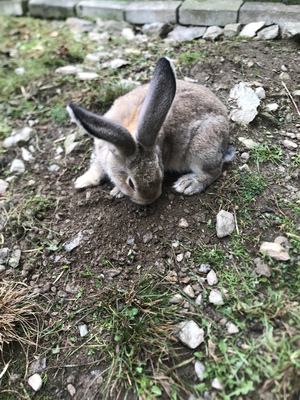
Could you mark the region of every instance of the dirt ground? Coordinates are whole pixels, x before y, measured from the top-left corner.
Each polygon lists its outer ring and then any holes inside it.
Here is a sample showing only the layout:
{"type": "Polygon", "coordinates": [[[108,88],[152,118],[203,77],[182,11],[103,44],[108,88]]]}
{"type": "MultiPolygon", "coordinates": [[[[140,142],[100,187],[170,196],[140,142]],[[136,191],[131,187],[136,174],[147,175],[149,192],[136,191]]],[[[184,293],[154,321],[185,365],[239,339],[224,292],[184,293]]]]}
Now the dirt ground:
{"type": "MultiPolygon", "coordinates": [[[[253,88],[263,85],[267,98],[261,104],[279,103],[279,111],[263,115],[263,105],[254,122],[247,126],[231,123],[231,142],[236,149],[236,159],[226,166],[222,176],[203,193],[192,196],[184,196],[175,192],[172,185],[177,177],[170,175],[165,178],[162,196],[150,206],[140,206],[125,198],[119,199],[113,198],[108,194],[112,187],[110,183],[80,191],[74,190],[74,180],[88,168],[93,141],[86,136],[82,136],[79,144],[70,154],[57,157],[57,149],[65,135],[78,129],[69,122],[64,126],[49,122],[46,127],[37,125],[38,149],[34,155],[34,162],[26,164],[26,175],[18,176],[13,182],[12,206],[17,210],[23,199],[38,193],[51,201],[45,212],[37,211],[33,218],[41,221],[43,227],[18,224],[18,218],[14,216],[14,223],[4,228],[5,246],[11,249],[20,248],[22,252],[21,263],[17,270],[6,270],[4,279],[14,278],[32,287],[37,294],[39,303],[43,305],[43,329],[55,330],[54,336],[41,336],[39,354],[47,357],[47,380],[40,392],[29,398],[48,399],[101,399],[101,386],[103,378],[94,371],[105,370],[101,351],[88,355],[85,346],[70,355],[75,345],[69,337],[76,337],[76,344],[85,342],[85,338],[81,338],[77,327],[79,323],[88,324],[89,334],[97,331],[97,323],[88,313],[100,293],[111,287],[130,292],[146,274],[155,274],[165,277],[172,271],[176,272],[175,284],[183,290],[190,275],[192,283],[197,284],[195,276],[206,277],[198,273],[199,264],[192,254],[195,248],[199,254],[215,247],[224,251],[224,262],[214,270],[230,267],[233,258],[230,236],[218,239],[215,232],[216,214],[222,209],[236,213],[240,235],[244,237],[244,245],[252,259],[258,256],[259,244],[265,241],[271,242],[285,230],[280,221],[283,213],[299,225],[299,218],[292,209],[280,206],[274,193],[280,193],[287,203],[296,202],[291,186],[299,192],[299,166],[295,167],[292,161],[296,153],[281,145],[286,132],[300,134],[300,120],[281,82],[282,65],[286,66],[290,77],[286,82],[291,93],[300,89],[300,49],[298,43],[283,41],[262,42],[254,41],[224,41],[217,43],[193,43],[193,52],[206,51],[205,59],[194,64],[185,64],[178,69],[178,78],[188,77],[211,88],[230,110],[234,104],[228,102],[229,90],[240,81],[251,82],[253,88]],[[269,183],[250,205],[244,208],[241,199],[239,169],[243,164],[240,154],[250,151],[238,139],[241,135],[260,143],[268,143],[281,148],[282,165],[266,162],[260,165],[259,173],[269,183]],[[80,245],[69,251],[65,251],[65,246],[80,235],[80,245]],[[73,397],[67,389],[67,383],[74,385],[76,392],[73,397]],[[59,166],[59,171],[48,171],[52,163],[59,166]],[[179,223],[183,217],[189,226],[183,229],[179,223]],[[60,352],[47,351],[60,346],[60,352]],[[183,261],[178,261],[179,254],[184,254],[183,261]],[[55,331],[56,321],[60,327],[55,331]]],[[[1,159],[3,172],[13,159],[20,156],[20,148],[6,150],[1,159]]],[[[222,318],[207,301],[202,309],[217,325],[222,318]]],[[[20,370],[21,376],[7,382],[5,388],[11,388],[23,379],[25,370],[20,370]]],[[[185,367],[183,374],[189,375],[191,383],[198,381],[193,368],[185,367]]],[[[15,349],[8,349],[4,355],[6,361],[15,355],[15,349]]],[[[183,45],[174,46],[175,57],[183,51],[183,45]]],[[[256,165],[250,156],[249,171],[256,171],[256,165]]],[[[245,398],[251,399],[258,398],[258,393],[250,393],[245,398]]],[[[193,353],[181,348],[186,359],[193,353]]],[[[189,399],[189,394],[185,393],[181,399],[189,399]]],[[[30,142],[37,147],[36,138],[30,142]]],[[[30,352],[29,361],[35,360],[30,352]]],[[[150,76],[148,68],[143,71],[150,76]]],[[[28,204],[28,214],[32,213],[28,204]]],[[[248,332],[256,333],[248,327],[248,332]]]]}

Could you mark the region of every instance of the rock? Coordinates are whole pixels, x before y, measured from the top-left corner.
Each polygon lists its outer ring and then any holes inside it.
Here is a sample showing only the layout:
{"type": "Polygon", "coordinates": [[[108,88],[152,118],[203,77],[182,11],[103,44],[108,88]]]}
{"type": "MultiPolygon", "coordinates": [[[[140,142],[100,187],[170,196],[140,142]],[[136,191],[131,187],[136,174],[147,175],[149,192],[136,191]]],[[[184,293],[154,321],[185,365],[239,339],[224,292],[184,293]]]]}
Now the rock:
{"type": "Polygon", "coordinates": [[[143,236],[143,243],[146,244],[150,242],[153,238],[153,236],[152,232],[149,232],[143,236]]]}
{"type": "Polygon", "coordinates": [[[282,141],[282,143],[284,146],[285,147],[290,150],[295,150],[298,146],[298,144],[288,139],[286,139],[282,141]]]}
{"type": "Polygon", "coordinates": [[[99,19],[96,20],[97,27],[97,31],[100,32],[105,32],[109,34],[110,35],[119,35],[125,27],[126,28],[131,28],[131,25],[127,22],[125,21],[107,20],[106,21],[99,18],[99,19]]]}
{"type": "Polygon", "coordinates": [[[172,282],[177,282],[178,278],[176,271],[172,270],[173,271],[170,271],[166,278],[168,280],[172,282]]]}
{"type": "Polygon", "coordinates": [[[239,137],[238,140],[243,143],[246,148],[251,149],[255,147],[258,147],[259,145],[260,144],[256,142],[251,139],[248,139],[243,137],[239,137]]]}
{"type": "Polygon", "coordinates": [[[9,185],[7,182],[1,179],[0,180],[0,196],[4,196],[7,189],[9,185]]]}
{"type": "Polygon", "coordinates": [[[99,33],[97,32],[90,32],[88,35],[90,41],[94,41],[100,43],[102,43],[108,41],[110,38],[110,36],[108,32],[99,33]]]}
{"type": "Polygon", "coordinates": [[[75,285],[69,282],[68,282],[65,288],[65,290],[67,293],[76,294],[78,293],[79,287],[78,285],[75,285]]]}
{"type": "Polygon", "coordinates": [[[281,27],[281,35],[283,39],[294,39],[298,41],[300,40],[300,22],[285,22],[281,27]]]}
{"type": "Polygon", "coordinates": [[[64,249],[69,252],[71,251],[75,248],[79,246],[83,238],[83,235],[81,231],[80,231],[75,239],[74,239],[70,242],[64,245],[64,249]]]}
{"type": "Polygon", "coordinates": [[[125,39],[129,40],[133,40],[135,37],[135,35],[132,29],[130,28],[124,28],[122,31],[122,35],[125,39]]]}
{"type": "Polygon", "coordinates": [[[223,31],[225,36],[227,37],[231,37],[234,36],[239,35],[240,32],[242,28],[242,24],[240,23],[236,23],[234,24],[228,24],[225,26],[223,31]]]}
{"type": "Polygon", "coordinates": [[[7,262],[9,254],[9,248],[1,248],[0,251],[0,264],[5,264],[7,262]]]}
{"type": "Polygon", "coordinates": [[[72,384],[68,384],[67,387],[67,389],[71,397],[74,397],[75,393],[76,395],[76,390],[74,386],[72,384]]]}
{"type": "Polygon", "coordinates": [[[5,266],[0,264],[0,274],[2,274],[6,269],[6,267],[5,266]]]}
{"type": "Polygon", "coordinates": [[[271,104],[267,104],[265,107],[265,110],[268,112],[273,112],[277,111],[277,110],[279,107],[279,105],[275,103],[269,103],[271,104]]]}
{"type": "Polygon", "coordinates": [[[201,264],[198,270],[200,273],[207,274],[211,269],[211,268],[209,264],[201,264]]]}
{"type": "Polygon", "coordinates": [[[88,333],[88,329],[87,325],[83,324],[85,325],[79,325],[78,327],[80,334],[81,337],[83,337],[87,335],[88,333]]]}
{"type": "Polygon", "coordinates": [[[33,373],[39,373],[43,371],[46,367],[46,358],[41,358],[35,361],[30,364],[29,371],[33,373]]]}
{"type": "Polygon", "coordinates": [[[283,236],[279,236],[275,238],[274,243],[276,243],[280,244],[283,248],[287,249],[291,247],[291,244],[287,238],[283,236]]]}
{"type": "Polygon", "coordinates": [[[196,360],[195,363],[195,372],[199,380],[202,381],[204,380],[203,374],[205,369],[205,365],[199,360],[196,360]]]}
{"type": "Polygon", "coordinates": [[[239,332],[239,328],[234,324],[232,322],[228,322],[226,325],[227,328],[227,332],[230,334],[234,334],[239,332]]]}
{"type": "Polygon", "coordinates": [[[212,286],[218,283],[218,279],[215,272],[213,271],[215,270],[210,270],[210,271],[207,275],[207,281],[210,286],[212,286]]]}
{"type": "Polygon", "coordinates": [[[177,262],[181,262],[183,260],[184,256],[182,253],[180,255],[179,253],[176,257],[177,262]]]}
{"type": "Polygon", "coordinates": [[[259,250],[259,252],[276,260],[281,261],[286,261],[290,260],[290,256],[289,255],[279,243],[277,243],[263,242],[259,250]]]}
{"type": "Polygon", "coordinates": [[[279,77],[281,80],[286,82],[291,81],[291,76],[286,72],[281,72],[279,76],[279,77]]]}
{"type": "Polygon", "coordinates": [[[142,28],[142,32],[147,34],[149,36],[158,36],[162,38],[166,38],[170,31],[172,31],[173,27],[174,26],[168,23],[154,22],[155,23],[145,24],[142,28]]]}
{"type": "Polygon", "coordinates": [[[240,123],[249,124],[255,117],[258,113],[257,108],[260,104],[260,100],[252,89],[245,84],[245,82],[241,82],[235,86],[230,92],[230,99],[233,99],[237,101],[238,109],[231,110],[230,116],[232,120],[240,123]]]}
{"type": "Polygon", "coordinates": [[[60,67],[55,70],[56,75],[57,74],[66,75],[76,75],[77,71],[78,73],[78,68],[76,66],[68,65],[66,66],[60,67]]]}
{"type": "Polygon", "coordinates": [[[284,65],[283,66],[282,64],[281,69],[283,72],[288,72],[288,68],[284,65]]]}
{"type": "Polygon", "coordinates": [[[33,160],[34,159],[33,155],[25,148],[23,147],[21,148],[22,156],[23,160],[29,162],[33,160]]]}
{"type": "Polygon", "coordinates": [[[219,290],[215,289],[212,289],[209,296],[209,302],[213,304],[222,304],[224,303],[223,299],[222,294],[219,290]]]}
{"type": "Polygon", "coordinates": [[[180,328],[178,332],[177,333],[178,338],[180,339],[182,343],[192,349],[194,349],[200,345],[204,340],[204,330],[197,325],[193,320],[191,320],[187,322],[182,322],[177,326],[180,328]]]}
{"type": "Polygon", "coordinates": [[[92,31],[94,29],[95,25],[93,22],[83,19],[75,18],[67,18],[66,23],[72,31],[79,33],[88,32],[92,31]]]}
{"type": "Polygon", "coordinates": [[[259,40],[271,40],[276,39],[279,35],[279,26],[277,25],[272,25],[261,30],[257,33],[257,37],[255,37],[259,40]]]}
{"type": "Polygon", "coordinates": [[[265,26],[265,21],[261,21],[259,22],[253,22],[248,24],[244,27],[240,33],[240,36],[251,38],[255,37],[255,36],[257,32],[258,31],[265,26]]]}
{"type": "Polygon", "coordinates": [[[78,79],[83,80],[83,81],[92,80],[97,78],[100,76],[97,73],[93,72],[86,72],[78,71],[76,75],[77,75],[78,79]]]}
{"type": "Polygon", "coordinates": [[[49,166],[48,169],[50,172],[56,172],[60,170],[60,167],[58,166],[59,165],[53,164],[49,166]]]}
{"type": "Polygon", "coordinates": [[[187,286],[183,288],[183,292],[191,298],[194,298],[195,296],[194,290],[193,289],[191,285],[187,285],[187,286]]]}
{"type": "Polygon", "coordinates": [[[224,33],[223,29],[218,26],[211,26],[209,27],[208,27],[204,35],[203,34],[203,39],[214,41],[215,40],[224,34],[224,33]]]}
{"type": "Polygon", "coordinates": [[[250,157],[250,154],[246,152],[243,152],[240,157],[242,162],[245,163],[247,163],[250,157]]]}
{"type": "Polygon", "coordinates": [[[94,62],[98,62],[103,59],[107,57],[109,55],[106,53],[101,52],[97,52],[95,53],[91,53],[86,55],[85,58],[87,61],[94,62]]]}
{"type": "Polygon", "coordinates": [[[20,261],[21,255],[21,250],[19,249],[15,249],[12,253],[11,257],[9,259],[8,264],[14,269],[18,267],[20,261]]]}
{"type": "Polygon", "coordinates": [[[42,379],[40,375],[36,373],[36,374],[33,375],[29,377],[28,382],[29,386],[35,391],[39,391],[41,389],[42,385],[42,379]]]}
{"type": "Polygon", "coordinates": [[[259,99],[264,99],[266,98],[266,94],[264,88],[262,87],[258,87],[257,89],[256,87],[255,93],[259,99]]]}
{"type": "Polygon", "coordinates": [[[196,299],[195,302],[196,305],[201,306],[203,298],[203,295],[201,294],[199,294],[196,299]]]}
{"type": "Polygon", "coordinates": [[[262,263],[261,259],[260,258],[256,258],[255,260],[254,258],[254,262],[256,266],[255,268],[255,272],[260,275],[264,276],[269,277],[271,276],[271,272],[270,267],[266,264],[262,263]]]}
{"type": "Polygon", "coordinates": [[[169,301],[172,304],[178,304],[184,301],[184,299],[182,295],[180,294],[176,294],[170,298],[169,301]]]}
{"type": "Polygon", "coordinates": [[[234,217],[233,214],[224,210],[221,210],[217,215],[217,225],[216,223],[217,236],[218,238],[222,238],[230,234],[234,231],[235,227],[234,217]]]}
{"type": "Polygon", "coordinates": [[[10,137],[5,138],[3,142],[3,147],[8,148],[19,144],[28,142],[30,139],[33,133],[33,129],[29,127],[25,127],[21,129],[13,131],[10,137]]]}
{"type": "Polygon", "coordinates": [[[168,38],[170,38],[178,42],[190,41],[199,38],[203,36],[207,28],[203,27],[186,27],[179,25],[178,25],[168,34],[168,38]]]}
{"type": "Polygon", "coordinates": [[[178,226],[182,228],[188,228],[189,226],[189,225],[186,219],[185,218],[181,218],[179,222],[178,226]]]}
{"type": "Polygon", "coordinates": [[[212,385],[213,388],[219,390],[223,390],[223,386],[222,383],[217,379],[219,378],[214,378],[211,385],[212,385]]]}
{"type": "Polygon", "coordinates": [[[120,269],[110,269],[106,271],[106,274],[111,278],[113,278],[121,274],[122,272],[122,270],[120,269]]]}

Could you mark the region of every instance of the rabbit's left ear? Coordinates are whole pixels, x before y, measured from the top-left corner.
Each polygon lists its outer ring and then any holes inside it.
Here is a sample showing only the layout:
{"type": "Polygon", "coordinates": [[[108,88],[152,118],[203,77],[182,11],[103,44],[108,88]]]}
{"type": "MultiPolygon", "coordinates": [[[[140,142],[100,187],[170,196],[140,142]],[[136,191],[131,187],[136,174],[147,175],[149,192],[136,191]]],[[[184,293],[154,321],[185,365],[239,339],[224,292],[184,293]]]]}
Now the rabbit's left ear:
{"type": "Polygon", "coordinates": [[[137,123],[137,140],[146,147],[151,147],[155,142],[158,134],[172,105],[176,92],[176,72],[173,64],[170,59],[163,57],[157,62],[147,95],[142,106],[137,123]]]}

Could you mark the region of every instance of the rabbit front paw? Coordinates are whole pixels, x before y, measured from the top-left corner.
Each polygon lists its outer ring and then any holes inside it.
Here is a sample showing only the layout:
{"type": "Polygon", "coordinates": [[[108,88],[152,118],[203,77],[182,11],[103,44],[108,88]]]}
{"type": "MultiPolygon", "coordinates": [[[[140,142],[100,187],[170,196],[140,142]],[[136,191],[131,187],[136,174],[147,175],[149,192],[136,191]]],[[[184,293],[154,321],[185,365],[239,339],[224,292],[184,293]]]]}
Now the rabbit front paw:
{"type": "Polygon", "coordinates": [[[116,185],[110,192],[110,195],[117,198],[123,198],[125,196],[116,185]]]}
{"type": "Polygon", "coordinates": [[[87,171],[85,174],[76,179],[74,187],[77,189],[85,188],[91,186],[95,186],[99,184],[101,179],[101,177],[99,177],[99,174],[92,171],[87,171]]]}
{"type": "Polygon", "coordinates": [[[199,176],[193,173],[192,173],[181,176],[174,184],[173,187],[177,192],[182,193],[186,195],[192,195],[200,192],[204,190],[205,187],[204,187],[203,183],[199,180],[199,176]]]}

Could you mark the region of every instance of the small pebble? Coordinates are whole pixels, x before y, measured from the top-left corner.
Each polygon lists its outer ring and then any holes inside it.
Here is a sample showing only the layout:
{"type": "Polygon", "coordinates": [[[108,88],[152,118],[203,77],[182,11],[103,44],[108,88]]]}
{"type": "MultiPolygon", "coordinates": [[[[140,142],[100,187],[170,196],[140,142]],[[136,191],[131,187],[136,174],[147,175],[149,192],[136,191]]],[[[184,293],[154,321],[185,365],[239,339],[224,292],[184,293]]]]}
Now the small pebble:
{"type": "Polygon", "coordinates": [[[42,379],[40,375],[36,373],[36,374],[33,375],[29,377],[28,382],[29,386],[35,391],[39,391],[41,389],[42,385],[42,379]]]}

